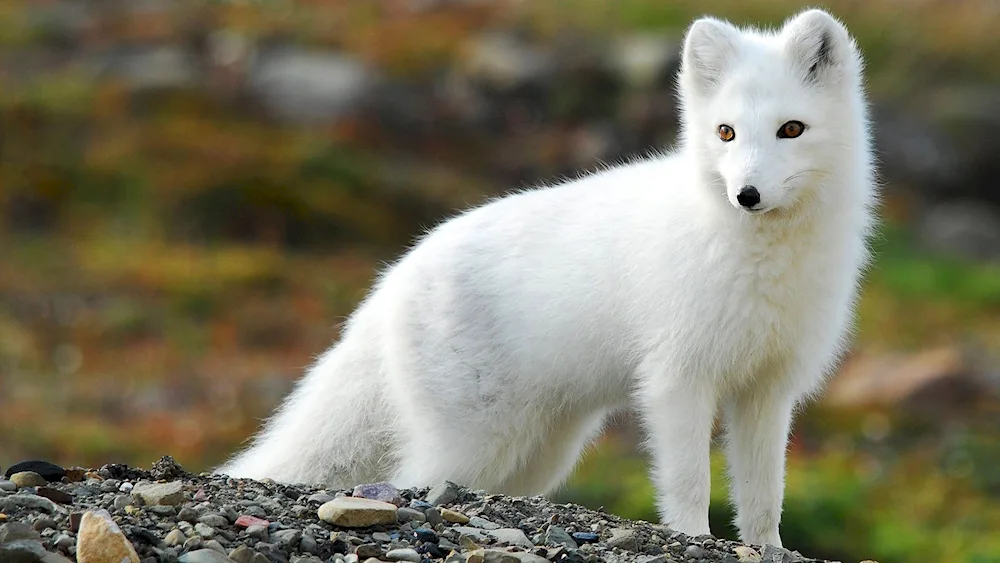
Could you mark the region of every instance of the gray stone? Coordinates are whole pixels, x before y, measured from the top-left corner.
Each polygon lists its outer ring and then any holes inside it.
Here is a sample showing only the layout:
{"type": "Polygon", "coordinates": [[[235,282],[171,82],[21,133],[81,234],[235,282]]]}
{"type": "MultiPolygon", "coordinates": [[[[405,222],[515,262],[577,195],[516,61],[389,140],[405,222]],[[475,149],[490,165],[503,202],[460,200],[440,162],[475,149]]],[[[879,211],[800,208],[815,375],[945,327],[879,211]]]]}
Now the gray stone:
{"type": "Polygon", "coordinates": [[[319,546],[314,536],[310,533],[304,532],[299,543],[299,550],[306,553],[318,555],[319,546]]]}
{"type": "Polygon", "coordinates": [[[501,526],[484,518],[478,516],[474,516],[469,518],[468,524],[473,527],[480,528],[487,530],[495,530],[500,528],[501,526]]]}
{"type": "Polygon", "coordinates": [[[197,511],[192,508],[188,507],[182,507],[177,514],[177,520],[182,521],[188,522],[193,524],[198,521],[199,515],[197,511]]]}
{"type": "Polygon", "coordinates": [[[261,525],[253,525],[246,528],[247,535],[253,538],[265,542],[269,540],[269,530],[267,526],[261,525]]]}
{"type": "Polygon", "coordinates": [[[21,539],[14,541],[0,544],[0,560],[4,563],[36,563],[46,555],[46,551],[40,542],[36,540],[21,539]]]}
{"type": "Polygon", "coordinates": [[[706,553],[705,549],[699,546],[695,545],[689,545],[685,550],[685,555],[693,559],[699,559],[703,557],[706,553]]]}
{"type": "Polygon", "coordinates": [[[9,522],[0,526],[0,544],[21,540],[27,540],[40,541],[41,537],[31,526],[21,522],[9,522]]]}
{"type": "Polygon", "coordinates": [[[17,485],[14,483],[8,480],[0,478],[0,491],[13,492],[17,490],[17,485]]]}
{"type": "Polygon", "coordinates": [[[762,563],[763,559],[761,555],[754,549],[751,547],[742,545],[734,548],[734,551],[738,558],[739,563],[762,563]]]}
{"type": "Polygon", "coordinates": [[[191,551],[179,557],[178,561],[181,563],[233,563],[233,560],[225,555],[215,550],[205,548],[191,551]]]}
{"type": "Polygon", "coordinates": [[[205,513],[197,519],[198,522],[217,528],[222,528],[229,525],[229,520],[223,515],[216,513],[205,513]]]}
{"type": "Polygon", "coordinates": [[[311,495],[307,499],[308,501],[320,504],[324,504],[329,501],[334,500],[334,496],[327,493],[316,493],[311,495]]]}
{"type": "Polygon", "coordinates": [[[0,498],[0,511],[7,512],[20,508],[41,510],[48,513],[53,513],[61,511],[57,504],[46,498],[30,494],[15,494],[0,498]]]}
{"type": "Polygon", "coordinates": [[[203,539],[210,539],[214,537],[216,533],[215,529],[203,523],[199,522],[194,527],[195,532],[203,539]]]}
{"type": "Polygon", "coordinates": [[[633,529],[628,529],[616,528],[611,530],[612,537],[607,542],[609,546],[635,552],[640,552],[642,547],[640,537],[637,531],[633,529]]]}
{"type": "Polygon", "coordinates": [[[504,543],[529,549],[533,548],[534,544],[529,540],[522,530],[515,528],[502,528],[494,530],[487,530],[486,533],[500,543],[504,543]]]}
{"type": "Polygon", "coordinates": [[[146,510],[152,513],[162,517],[171,517],[176,515],[177,511],[176,507],[167,505],[155,505],[149,506],[146,510]]]}
{"type": "Polygon", "coordinates": [[[449,504],[457,500],[460,490],[458,485],[450,481],[446,481],[430,489],[425,498],[426,502],[434,506],[449,504]]]}
{"type": "Polygon", "coordinates": [[[290,551],[296,549],[302,537],[302,533],[301,530],[295,529],[286,529],[276,531],[271,534],[272,541],[281,548],[290,551]]]}
{"type": "Polygon", "coordinates": [[[420,555],[416,550],[409,548],[402,548],[400,549],[395,549],[391,550],[386,553],[386,558],[391,561],[406,561],[414,563],[420,563],[421,559],[420,555]]]}
{"type": "Polygon", "coordinates": [[[407,507],[398,508],[397,515],[397,519],[399,523],[414,522],[423,522],[427,520],[425,512],[407,507]]]}
{"type": "Polygon", "coordinates": [[[158,483],[140,482],[136,484],[132,491],[132,495],[141,499],[147,505],[177,505],[184,501],[183,488],[183,484],[180,480],[166,483],[158,483]]]}
{"type": "Polygon", "coordinates": [[[546,545],[554,546],[561,545],[574,549],[578,547],[576,542],[565,529],[554,525],[550,525],[544,537],[545,546],[546,545]]]}

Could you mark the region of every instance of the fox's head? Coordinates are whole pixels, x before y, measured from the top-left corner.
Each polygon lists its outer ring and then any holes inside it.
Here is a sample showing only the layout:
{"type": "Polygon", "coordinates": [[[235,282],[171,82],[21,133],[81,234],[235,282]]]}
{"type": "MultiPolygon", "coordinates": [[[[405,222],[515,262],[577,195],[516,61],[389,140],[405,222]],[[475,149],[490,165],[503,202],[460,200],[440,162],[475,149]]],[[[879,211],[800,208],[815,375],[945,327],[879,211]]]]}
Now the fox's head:
{"type": "Polygon", "coordinates": [[[856,159],[857,151],[868,150],[856,141],[864,136],[865,121],[861,90],[861,59],[854,42],[843,25],[824,11],[812,9],[798,14],[773,33],[738,29],[729,23],[711,18],[697,19],[686,33],[679,79],[684,140],[711,181],[735,208],[754,214],[790,207],[824,193],[824,178],[844,171],[840,168],[856,159]]]}

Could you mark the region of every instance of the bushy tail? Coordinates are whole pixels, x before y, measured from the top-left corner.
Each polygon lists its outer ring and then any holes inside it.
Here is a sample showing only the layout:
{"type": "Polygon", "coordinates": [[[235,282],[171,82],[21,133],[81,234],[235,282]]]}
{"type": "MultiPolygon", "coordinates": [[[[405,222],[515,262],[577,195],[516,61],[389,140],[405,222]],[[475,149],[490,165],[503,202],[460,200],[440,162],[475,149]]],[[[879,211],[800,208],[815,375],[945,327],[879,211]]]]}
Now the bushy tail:
{"type": "Polygon", "coordinates": [[[391,475],[397,462],[393,457],[395,434],[392,425],[392,409],[386,401],[382,381],[382,362],[378,354],[377,339],[363,333],[346,334],[342,341],[324,354],[299,383],[248,448],[214,471],[237,478],[270,478],[282,483],[304,483],[346,488],[359,483],[385,480],[391,475]]]}

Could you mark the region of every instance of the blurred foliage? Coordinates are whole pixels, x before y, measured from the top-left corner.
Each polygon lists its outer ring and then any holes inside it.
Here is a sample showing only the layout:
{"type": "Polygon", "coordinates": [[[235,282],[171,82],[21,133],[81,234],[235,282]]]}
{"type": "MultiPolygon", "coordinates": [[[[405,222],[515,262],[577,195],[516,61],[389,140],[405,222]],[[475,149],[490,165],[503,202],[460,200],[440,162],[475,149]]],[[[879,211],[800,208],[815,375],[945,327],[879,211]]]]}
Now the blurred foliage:
{"type": "MultiPolygon", "coordinates": [[[[377,120],[295,125],[279,122],[221,87],[134,90],[121,79],[105,77],[86,64],[56,64],[73,47],[89,53],[110,45],[202,43],[211,28],[226,29],[254,41],[278,38],[291,44],[347,51],[405,84],[464,62],[470,36],[503,27],[551,41],[570,35],[660,32],[676,38],[691,18],[708,12],[737,21],[775,25],[803,3],[790,0],[745,1],[572,0],[470,4],[445,10],[410,12],[399,2],[181,1],[159,10],[125,10],[126,2],[102,2],[103,22],[70,47],[50,2],[0,1],[0,215],[0,465],[29,457],[90,466],[119,461],[146,466],[166,452],[194,471],[217,464],[256,428],[310,361],[336,338],[338,325],[363,296],[378,267],[398,255],[424,229],[457,209],[511,189],[566,173],[566,148],[581,114],[621,120],[627,92],[566,83],[532,129],[465,128],[406,121],[394,136],[377,120]],[[50,72],[25,72],[29,64],[53,66],[50,72]]],[[[890,438],[869,437],[885,413],[827,413],[813,408],[800,419],[789,467],[784,531],[787,545],[813,556],[903,562],[1000,561],[996,427],[943,416],[907,425],[893,423],[890,438]]],[[[932,254],[918,245],[893,199],[884,210],[891,219],[876,244],[876,262],[864,286],[857,345],[858,350],[906,350],[971,341],[991,351],[1000,350],[1000,267],[932,254]]],[[[855,31],[869,58],[872,92],[905,103],[933,81],[1000,82],[1000,34],[995,33],[998,6],[989,0],[833,0],[826,3],[855,31]]],[[[656,519],[644,462],[625,433],[612,433],[584,462],[563,497],[629,517],[656,519]]],[[[712,529],[732,537],[721,457],[714,458],[712,529]]],[[[644,132],[643,142],[671,138],[671,129],[644,132]]]]}

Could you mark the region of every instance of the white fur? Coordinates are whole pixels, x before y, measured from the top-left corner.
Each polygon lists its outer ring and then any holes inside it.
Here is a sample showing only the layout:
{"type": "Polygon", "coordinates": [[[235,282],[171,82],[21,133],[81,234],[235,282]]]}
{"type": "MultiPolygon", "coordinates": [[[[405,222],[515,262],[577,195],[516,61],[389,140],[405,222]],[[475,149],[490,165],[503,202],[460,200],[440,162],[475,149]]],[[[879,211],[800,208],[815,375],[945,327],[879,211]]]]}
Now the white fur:
{"type": "Polygon", "coordinates": [[[250,447],[218,471],[233,476],[344,486],[385,479],[399,486],[427,486],[448,479],[476,488],[519,495],[547,493],[564,481],[609,414],[632,406],[645,424],[662,522],[687,534],[709,534],[709,451],[715,415],[723,412],[738,527],[746,543],[779,545],[786,440],[795,405],[818,387],[835,366],[849,332],[876,194],[859,53],[844,27],[824,12],[812,9],[793,18],[779,31],[740,30],[715,19],[698,19],[687,32],[680,80],[683,133],[678,151],[609,169],[560,185],[518,193],[464,213],[435,228],[383,276],[346,325],[342,339],[319,359],[250,447]],[[743,184],[757,185],[765,213],[745,212],[734,198],[743,184]],[[778,139],[775,132],[787,120],[801,120],[808,128],[798,139],[778,139]],[[735,141],[723,144],[716,132],[722,122],[736,129],[735,141]],[[812,71],[821,43],[826,55],[812,71]]]}

